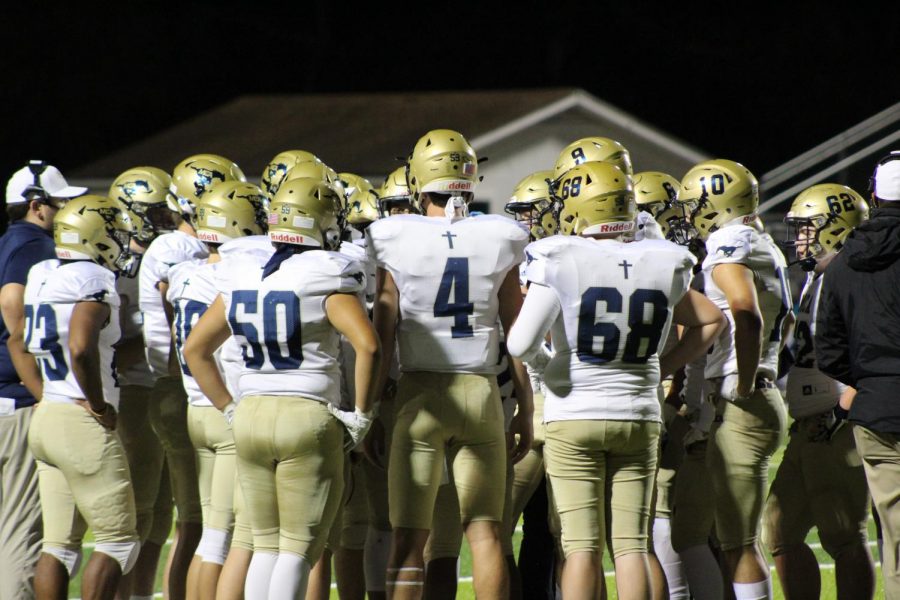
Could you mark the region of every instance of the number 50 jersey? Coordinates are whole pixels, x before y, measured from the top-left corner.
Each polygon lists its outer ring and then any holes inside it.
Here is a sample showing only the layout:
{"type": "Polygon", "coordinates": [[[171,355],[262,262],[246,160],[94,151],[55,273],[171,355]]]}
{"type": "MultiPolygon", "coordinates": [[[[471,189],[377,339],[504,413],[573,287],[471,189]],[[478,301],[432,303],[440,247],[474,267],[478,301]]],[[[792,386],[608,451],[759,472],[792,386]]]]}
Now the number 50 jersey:
{"type": "Polygon", "coordinates": [[[338,405],[340,400],[340,372],[338,363],[339,334],[327,319],[324,302],[333,293],[356,294],[365,287],[365,274],[360,264],[338,253],[320,250],[308,250],[284,260],[277,271],[264,278],[259,261],[237,257],[228,260],[223,268],[215,269],[216,285],[223,297],[229,325],[242,350],[244,364],[238,383],[241,397],[257,395],[295,395],[338,405]]]}
{"type": "Polygon", "coordinates": [[[533,243],[527,247],[527,277],[531,282],[549,287],[557,296],[560,312],[550,331],[555,354],[544,373],[548,393],[544,409],[544,422],[573,419],[659,420],[659,360],[657,352],[662,349],[672,321],[672,310],[689,288],[695,259],[686,249],[666,241],[649,239],[630,243],[565,236],[553,236],[533,243]]]}
{"type": "Polygon", "coordinates": [[[400,316],[397,333],[401,371],[497,374],[499,360],[498,293],[506,274],[523,260],[528,235],[509,218],[489,215],[453,220],[415,215],[398,215],[373,222],[367,230],[369,254],[378,266],[390,272],[399,290],[400,316]]]}

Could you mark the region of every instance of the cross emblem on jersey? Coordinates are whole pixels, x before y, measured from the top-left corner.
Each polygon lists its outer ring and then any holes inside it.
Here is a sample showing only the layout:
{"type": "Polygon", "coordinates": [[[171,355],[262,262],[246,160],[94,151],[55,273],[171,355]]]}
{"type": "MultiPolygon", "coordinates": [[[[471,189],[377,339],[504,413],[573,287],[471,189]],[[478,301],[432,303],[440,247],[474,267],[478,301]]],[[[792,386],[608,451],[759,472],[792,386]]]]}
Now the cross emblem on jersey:
{"type": "Polygon", "coordinates": [[[450,231],[445,231],[447,232],[440,237],[446,237],[448,241],[449,247],[449,249],[454,249],[453,240],[453,238],[457,237],[456,235],[451,233],[450,231]]]}
{"type": "Polygon", "coordinates": [[[629,267],[633,267],[634,265],[627,262],[627,260],[623,260],[623,262],[617,265],[623,267],[624,273],[624,278],[628,280],[628,269],[629,267]]]}

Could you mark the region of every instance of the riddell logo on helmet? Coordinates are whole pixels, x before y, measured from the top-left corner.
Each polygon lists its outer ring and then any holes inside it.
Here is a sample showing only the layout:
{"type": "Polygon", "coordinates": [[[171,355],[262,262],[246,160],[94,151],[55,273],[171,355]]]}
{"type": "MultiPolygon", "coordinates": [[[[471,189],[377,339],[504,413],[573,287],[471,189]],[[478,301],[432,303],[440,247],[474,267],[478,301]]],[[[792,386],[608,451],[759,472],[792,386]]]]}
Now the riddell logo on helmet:
{"type": "Polygon", "coordinates": [[[451,182],[447,184],[446,189],[449,191],[471,191],[472,185],[470,182],[451,182]]]}
{"type": "Polygon", "coordinates": [[[618,233],[630,231],[634,228],[634,223],[630,221],[628,222],[608,223],[600,225],[596,233],[618,233]]]}
{"type": "Polygon", "coordinates": [[[58,258],[68,259],[73,257],[70,251],[65,249],[59,248],[56,249],[56,254],[58,258]]]}
{"type": "Polygon", "coordinates": [[[204,242],[211,242],[216,243],[220,241],[217,233],[205,231],[201,230],[202,231],[198,231],[198,239],[204,242]]]}
{"type": "Polygon", "coordinates": [[[303,235],[281,232],[270,232],[269,236],[271,241],[295,244],[306,244],[311,240],[307,240],[303,235]]]}

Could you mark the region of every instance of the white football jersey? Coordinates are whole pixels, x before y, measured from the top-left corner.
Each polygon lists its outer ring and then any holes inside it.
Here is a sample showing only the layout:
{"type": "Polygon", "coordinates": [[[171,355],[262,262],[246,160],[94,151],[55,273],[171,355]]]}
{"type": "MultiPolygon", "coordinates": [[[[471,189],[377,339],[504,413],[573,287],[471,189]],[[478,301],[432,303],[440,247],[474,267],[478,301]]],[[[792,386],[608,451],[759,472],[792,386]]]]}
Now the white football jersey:
{"type": "MultiPolygon", "coordinates": [[[[121,339],[125,341],[137,338],[143,339],[143,318],[139,304],[139,283],[137,277],[117,277],[116,282],[116,287],[120,300],[121,325],[122,331],[121,339]]],[[[150,372],[145,353],[138,361],[118,372],[120,386],[135,385],[147,387],[152,387],[154,383],[154,377],[150,372]]]]}
{"type": "Polygon", "coordinates": [[[813,340],[815,333],[817,311],[824,275],[817,276],[810,272],[800,297],[799,308],[794,331],[794,365],[788,373],[785,397],[791,416],[796,419],[819,414],[833,408],[837,403],[846,386],[824,374],[816,368],[813,340]]]}
{"type": "Polygon", "coordinates": [[[545,397],[544,422],[575,419],[660,420],[658,392],[660,380],[658,352],[671,325],[673,308],[688,290],[696,260],[686,249],[666,241],[649,239],[630,243],[565,236],[555,236],[533,243],[526,249],[529,282],[549,287],[556,295],[560,312],[550,329],[554,355],[544,371],[545,397]]]}
{"type": "MultiPolygon", "coordinates": [[[[212,265],[192,262],[185,262],[171,268],[169,272],[169,286],[166,300],[173,306],[174,314],[173,328],[174,332],[174,343],[185,389],[190,404],[196,406],[212,406],[211,402],[205,397],[191,373],[183,355],[184,344],[193,327],[215,299],[218,294],[213,276],[212,265]]],[[[216,361],[222,372],[218,350],[215,354],[216,361]]]]}
{"type": "Polygon", "coordinates": [[[74,375],[69,346],[69,324],[76,304],[80,302],[102,302],[110,307],[110,318],[100,332],[99,345],[100,373],[105,401],[118,408],[119,388],[115,367],[115,353],[112,345],[119,341],[121,331],[118,315],[120,301],[115,286],[115,275],[107,269],[90,261],[78,261],[62,264],[55,258],[36,263],[29,272],[24,295],[25,313],[25,341],[28,351],[35,356],[42,372],[44,401],[73,403],[77,399],[85,399],[84,394],[74,375]]]}
{"type": "Polygon", "coordinates": [[[329,403],[340,404],[340,372],[338,362],[339,334],[329,322],[325,312],[325,300],[333,293],[356,293],[365,288],[365,274],[360,264],[338,253],[319,250],[307,250],[283,260],[278,270],[263,279],[263,269],[258,261],[230,258],[226,267],[215,269],[217,287],[223,296],[229,325],[242,350],[244,364],[238,385],[242,397],[253,395],[297,395],[329,403]]]}
{"type": "MultiPolygon", "coordinates": [[[[248,261],[260,267],[264,266],[274,253],[275,249],[267,235],[257,235],[238,238],[228,241],[219,247],[220,262],[213,264],[214,284],[218,286],[218,278],[214,274],[220,269],[229,269],[233,258],[240,258],[246,266],[248,261]]],[[[239,402],[240,396],[239,384],[240,374],[244,366],[242,350],[235,337],[231,337],[223,343],[219,351],[220,364],[224,372],[225,382],[235,402],[239,402]]]]}
{"type": "Polygon", "coordinates": [[[725,296],[712,277],[713,268],[720,264],[741,264],[752,270],[763,321],[763,347],[757,374],[775,380],[777,370],[782,322],[792,306],[791,292],[787,280],[787,263],[781,251],[770,236],[737,221],[734,225],[728,225],[712,233],[706,242],[707,256],[703,263],[706,296],[722,310],[727,319],[727,325],[714,344],[709,354],[705,373],[707,380],[738,373],[737,360],[734,344],[734,319],[725,296]]]}
{"type": "Polygon", "coordinates": [[[415,215],[397,215],[372,223],[367,230],[369,252],[377,266],[390,272],[399,290],[400,308],[397,335],[401,371],[415,371],[496,374],[499,359],[498,292],[506,274],[523,260],[528,236],[513,220],[495,214],[453,220],[415,215]]]}
{"type": "Polygon", "coordinates": [[[139,284],[140,307],[143,317],[144,340],[147,348],[148,363],[155,379],[168,375],[168,367],[169,351],[172,340],[171,332],[165,313],[159,288],[160,282],[169,282],[169,270],[174,266],[186,261],[203,262],[208,256],[208,249],[200,240],[180,231],[176,231],[159,236],[151,243],[142,259],[138,276],[139,284]]]}

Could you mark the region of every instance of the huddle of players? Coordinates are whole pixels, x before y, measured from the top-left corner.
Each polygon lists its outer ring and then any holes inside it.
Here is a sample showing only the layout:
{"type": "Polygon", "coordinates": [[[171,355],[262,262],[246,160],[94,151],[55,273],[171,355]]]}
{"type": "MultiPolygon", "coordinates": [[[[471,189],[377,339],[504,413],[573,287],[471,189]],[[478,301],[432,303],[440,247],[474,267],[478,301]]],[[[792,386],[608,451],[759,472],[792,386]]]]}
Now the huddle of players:
{"type": "Polygon", "coordinates": [[[59,259],[35,266],[26,288],[28,346],[43,368],[45,404],[35,417],[31,444],[39,461],[45,524],[44,553],[70,576],[76,571],[86,523],[98,542],[84,578],[97,597],[147,597],[176,504],[178,540],[170,556],[167,590],[172,597],[317,597],[328,592],[332,551],[341,597],[452,595],[461,536],[465,533],[473,552],[474,584],[479,597],[504,597],[517,591],[511,539],[515,523],[546,469],[554,502],[552,527],[559,536],[564,597],[595,597],[604,585],[599,562],[605,545],[615,558],[619,596],[722,597],[711,537],[737,598],[766,597],[771,586],[756,540],[764,504],[766,533],[784,582],[813,524],[836,560],[864,551],[866,500],[862,469],[850,459],[852,439],[832,411],[844,390],[815,370],[810,346],[821,270],[868,209],[860,196],[841,185],[814,186],[798,197],[789,213],[802,266],[811,270],[801,298],[787,398],[795,422],[784,461],[766,503],[767,467],[785,428],[784,404],[773,381],[792,315],[785,260],[757,219],[757,180],[737,162],[718,160],[699,163],[680,181],[655,171],[633,174],[627,149],[607,138],[580,139],[563,150],[553,172],[536,172],[519,183],[507,208],[524,227],[496,215],[464,218],[478,180],[476,154],[458,132],[434,129],[419,140],[406,165],[390,174],[378,194],[362,177],[336,173],[309,152],[289,151],[276,155],[255,187],[232,161],[212,154],[188,157],[170,175],[149,166],[130,170],[115,180],[109,195],[74,198],[57,216],[54,234],[59,259]],[[60,427],[77,432],[78,449],[50,447],[60,427]],[[655,550],[666,576],[652,581],[649,552],[655,550]],[[512,383],[504,407],[498,380],[512,383]],[[664,400],[660,377],[675,374],[664,400]],[[112,276],[135,269],[142,253],[137,279],[112,276]],[[145,572],[124,578],[138,562],[145,572]],[[511,357],[501,354],[503,331],[511,357]]]}

